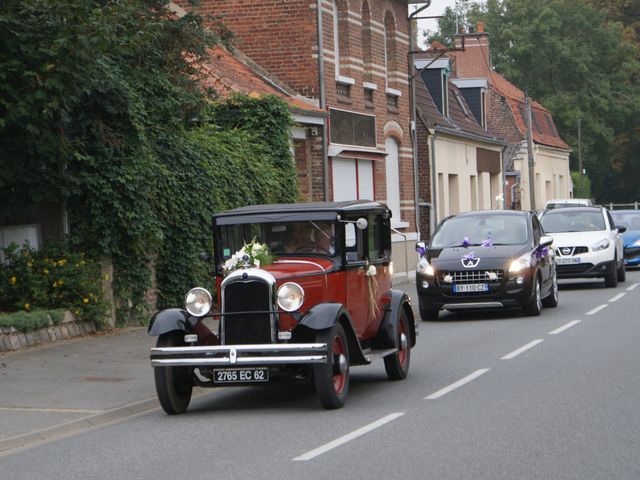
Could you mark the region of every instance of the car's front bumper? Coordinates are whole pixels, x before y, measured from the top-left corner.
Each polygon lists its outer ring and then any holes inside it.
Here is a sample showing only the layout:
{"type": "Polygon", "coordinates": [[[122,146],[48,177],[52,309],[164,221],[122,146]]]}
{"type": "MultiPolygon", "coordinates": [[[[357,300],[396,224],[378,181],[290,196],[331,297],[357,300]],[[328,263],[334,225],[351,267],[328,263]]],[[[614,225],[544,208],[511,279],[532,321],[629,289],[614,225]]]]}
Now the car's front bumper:
{"type": "Polygon", "coordinates": [[[421,309],[436,310],[445,309],[449,310],[464,309],[489,308],[515,307],[524,305],[529,301],[532,291],[531,272],[524,273],[520,275],[511,275],[498,286],[493,287],[489,292],[476,295],[460,295],[453,293],[450,286],[440,286],[435,277],[417,274],[417,292],[421,309]],[[522,284],[516,283],[516,277],[522,277],[522,284]]]}
{"type": "Polygon", "coordinates": [[[625,247],[624,250],[625,265],[630,266],[640,266],[640,247],[625,247]]]}
{"type": "Polygon", "coordinates": [[[218,346],[188,346],[151,348],[151,367],[172,367],[176,366],[201,367],[264,366],[315,364],[327,363],[328,355],[328,346],[324,343],[289,343],[283,344],[230,345],[218,346]]]}
{"type": "Polygon", "coordinates": [[[603,277],[617,269],[616,261],[606,261],[601,263],[595,264],[587,262],[573,265],[556,265],[558,278],[592,278],[603,277]]]}

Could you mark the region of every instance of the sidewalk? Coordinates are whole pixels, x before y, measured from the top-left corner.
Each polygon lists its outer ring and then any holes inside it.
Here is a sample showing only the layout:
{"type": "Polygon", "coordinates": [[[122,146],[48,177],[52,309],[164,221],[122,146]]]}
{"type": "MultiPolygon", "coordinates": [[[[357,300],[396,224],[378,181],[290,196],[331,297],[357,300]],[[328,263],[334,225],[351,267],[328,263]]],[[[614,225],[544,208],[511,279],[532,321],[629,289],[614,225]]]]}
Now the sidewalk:
{"type": "MultiPolygon", "coordinates": [[[[0,353],[0,456],[13,450],[52,440],[159,408],[149,357],[149,349],[155,345],[156,338],[148,336],[145,327],[120,329],[109,333],[100,333],[7,353],[0,353]]],[[[412,298],[415,312],[415,284],[405,278],[394,278],[393,288],[407,292],[412,298]]]]}
{"type": "Polygon", "coordinates": [[[113,332],[66,340],[43,346],[25,349],[15,352],[0,354],[0,423],[3,427],[0,431],[0,452],[49,439],[113,421],[158,406],[149,359],[149,348],[155,344],[155,338],[149,337],[144,327],[117,330],[113,332]]]}

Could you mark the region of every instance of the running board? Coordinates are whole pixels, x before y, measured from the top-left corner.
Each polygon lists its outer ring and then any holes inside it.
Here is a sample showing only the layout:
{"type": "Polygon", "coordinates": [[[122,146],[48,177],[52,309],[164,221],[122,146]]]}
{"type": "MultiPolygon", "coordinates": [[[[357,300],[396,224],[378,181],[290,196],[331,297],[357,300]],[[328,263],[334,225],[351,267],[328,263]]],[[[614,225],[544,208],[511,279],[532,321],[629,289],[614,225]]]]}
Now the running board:
{"type": "Polygon", "coordinates": [[[397,352],[399,350],[396,348],[391,348],[389,349],[378,350],[374,350],[368,349],[363,351],[364,357],[367,363],[371,363],[372,361],[392,354],[397,352]]]}

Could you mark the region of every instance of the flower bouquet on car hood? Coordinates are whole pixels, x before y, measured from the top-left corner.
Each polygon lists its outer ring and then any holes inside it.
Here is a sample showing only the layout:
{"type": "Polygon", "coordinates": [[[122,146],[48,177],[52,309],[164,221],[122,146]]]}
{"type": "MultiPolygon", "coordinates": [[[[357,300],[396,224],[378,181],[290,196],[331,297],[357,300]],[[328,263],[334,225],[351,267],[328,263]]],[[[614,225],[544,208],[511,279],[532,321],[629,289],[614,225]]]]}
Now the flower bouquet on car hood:
{"type": "Polygon", "coordinates": [[[251,242],[245,243],[243,247],[232,255],[223,265],[224,272],[227,274],[237,269],[245,267],[254,267],[259,268],[273,263],[274,257],[270,254],[266,245],[258,242],[254,238],[251,242]]]}

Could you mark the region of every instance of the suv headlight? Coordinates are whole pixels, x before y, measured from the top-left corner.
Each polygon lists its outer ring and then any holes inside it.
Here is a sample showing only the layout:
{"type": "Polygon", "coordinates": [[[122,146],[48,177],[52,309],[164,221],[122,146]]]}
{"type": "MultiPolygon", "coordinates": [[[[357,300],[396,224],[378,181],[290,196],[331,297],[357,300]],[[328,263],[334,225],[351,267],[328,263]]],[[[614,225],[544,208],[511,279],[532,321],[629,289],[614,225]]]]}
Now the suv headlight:
{"type": "Polygon", "coordinates": [[[202,316],[207,314],[210,310],[212,306],[212,296],[206,289],[198,287],[190,290],[185,297],[185,308],[192,316],[202,316]]]}
{"type": "Polygon", "coordinates": [[[529,268],[531,265],[531,254],[525,254],[517,259],[513,260],[510,265],[509,269],[509,273],[516,273],[520,272],[525,269],[529,268]]]}
{"type": "Polygon", "coordinates": [[[607,239],[603,239],[593,245],[592,248],[593,251],[598,251],[607,249],[609,246],[609,240],[607,239]]]}
{"type": "Polygon", "coordinates": [[[433,276],[434,274],[434,270],[425,257],[421,257],[418,263],[418,273],[420,273],[429,276],[433,276]]]}
{"type": "Polygon", "coordinates": [[[292,312],[298,310],[302,305],[304,301],[304,291],[300,285],[291,282],[281,285],[277,292],[277,303],[280,308],[287,312],[292,312]]]}

